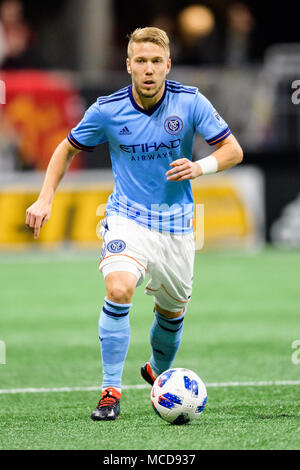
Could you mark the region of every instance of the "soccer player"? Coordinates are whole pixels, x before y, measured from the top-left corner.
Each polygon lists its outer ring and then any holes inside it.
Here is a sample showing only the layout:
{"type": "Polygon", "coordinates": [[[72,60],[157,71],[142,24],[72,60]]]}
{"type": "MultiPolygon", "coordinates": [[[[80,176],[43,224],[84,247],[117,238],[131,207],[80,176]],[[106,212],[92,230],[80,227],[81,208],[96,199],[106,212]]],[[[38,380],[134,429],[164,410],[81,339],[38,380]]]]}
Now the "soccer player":
{"type": "Polygon", "coordinates": [[[121,378],[130,338],[129,314],[132,297],[136,287],[143,283],[145,275],[150,276],[144,293],[154,296],[154,319],[150,334],[152,356],[141,368],[141,377],[151,385],[159,374],[171,367],[181,342],[184,320],[192,289],[194,252],[193,217],[194,208],[190,180],[195,178],[225,170],[241,162],[243,157],[242,149],[228,127],[209,101],[194,87],[167,80],[171,65],[168,37],[164,31],[153,27],[137,28],[131,35],[128,45],[127,71],[131,76],[132,84],[108,96],[100,97],[86,112],[82,120],[56,149],[50,161],[38,200],[26,212],[26,222],[34,232],[34,238],[38,238],[41,228],[49,218],[55,191],[75,154],[82,150],[90,152],[98,145],[105,142],[109,144],[115,187],[107,202],[106,213],[101,232],[104,240],[99,268],[104,277],[107,292],[99,318],[99,333],[102,362],[102,394],[99,402],[91,417],[95,420],[114,420],[120,415],[121,378]],[[215,148],[212,154],[192,163],[193,139],[196,132],[215,148]]]}

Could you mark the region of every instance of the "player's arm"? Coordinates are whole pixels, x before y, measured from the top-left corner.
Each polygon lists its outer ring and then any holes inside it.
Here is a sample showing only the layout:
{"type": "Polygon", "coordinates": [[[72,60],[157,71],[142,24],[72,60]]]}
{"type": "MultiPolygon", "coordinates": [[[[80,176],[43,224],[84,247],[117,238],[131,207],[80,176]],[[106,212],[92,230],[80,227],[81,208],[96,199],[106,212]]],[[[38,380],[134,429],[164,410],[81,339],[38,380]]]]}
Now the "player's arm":
{"type": "Polygon", "coordinates": [[[243,158],[243,151],[235,137],[231,134],[222,141],[216,144],[217,150],[213,152],[210,156],[196,162],[192,162],[186,158],[181,158],[174,161],[169,165],[173,168],[166,173],[167,181],[180,181],[188,179],[193,179],[204,174],[209,174],[219,172],[230,168],[240,163],[243,158]]]}
{"type": "Polygon", "coordinates": [[[42,188],[37,201],[28,208],[26,212],[26,224],[33,230],[35,239],[37,239],[39,235],[41,227],[49,220],[54,196],[56,190],[60,182],[67,171],[73,158],[80,150],[73,148],[66,138],[58,145],[53,154],[49,163],[42,188]]]}
{"type": "MultiPolygon", "coordinates": [[[[240,145],[235,137],[231,133],[227,138],[220,142],[221,143],[216,144],[217,150],[211,154],[217,161],[218,167],[217,171],[223,171],[228,169],[242,162],[243,158],[243,151],[240,145]]],[[[201,160],[197,161],[201,163],[201,160]]]]}

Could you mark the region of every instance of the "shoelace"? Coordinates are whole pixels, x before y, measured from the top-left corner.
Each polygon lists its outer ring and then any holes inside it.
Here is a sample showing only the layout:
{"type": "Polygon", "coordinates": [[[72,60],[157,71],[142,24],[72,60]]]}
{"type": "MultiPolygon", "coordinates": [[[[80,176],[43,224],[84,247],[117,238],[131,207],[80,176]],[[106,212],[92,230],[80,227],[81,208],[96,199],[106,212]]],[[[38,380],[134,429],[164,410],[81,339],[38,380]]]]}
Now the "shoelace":
{"type": "Polygon", "coordinates": [[[110,406],[116,403],[116,398],[110,395],[110,392],[107,392],[106,395],[104,395],[105,391],[102,396],[100,402],[99,400],[98,406],[102,407],[105,406],[110,406]]]}

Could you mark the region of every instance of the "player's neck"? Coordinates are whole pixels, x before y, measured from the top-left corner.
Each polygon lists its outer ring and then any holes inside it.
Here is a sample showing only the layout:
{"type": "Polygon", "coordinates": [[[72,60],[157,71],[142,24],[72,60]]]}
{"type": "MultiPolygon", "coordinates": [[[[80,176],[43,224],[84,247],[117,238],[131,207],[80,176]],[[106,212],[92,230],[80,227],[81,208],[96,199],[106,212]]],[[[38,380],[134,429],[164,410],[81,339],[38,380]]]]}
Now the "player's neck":
{"type": "Polygon", "coordinates": [[[140,107],[146,110],[148,110],[155,106],[162,97],[164,93],[165,89],[165,82],[163,86],[159,92],[154,97],[148,98],[140,95],[137,91],[133,83],[132,88],[132,94],[135,101],[140,107]]]}

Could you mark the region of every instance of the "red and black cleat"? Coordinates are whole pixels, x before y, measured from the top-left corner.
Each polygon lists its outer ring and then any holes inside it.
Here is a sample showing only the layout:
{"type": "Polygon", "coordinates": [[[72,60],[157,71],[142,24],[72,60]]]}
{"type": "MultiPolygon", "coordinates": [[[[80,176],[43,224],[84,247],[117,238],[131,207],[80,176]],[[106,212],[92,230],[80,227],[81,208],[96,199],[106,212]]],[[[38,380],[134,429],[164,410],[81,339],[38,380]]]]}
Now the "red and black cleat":
{"type": "Polygon", "coordinates": [[[152,386],[156,378],[154,375],[149,362],[147,362],[141,367],[140,374],[141,372],[141,377],[152,386]]]}
{"type": "Polygon", "coordinates": [[[120,403],[121,393],[112,387],[110,387],[105,389],[102,393],[101,399],[97,405],[91,416],[92,419],[96,421],[105,420],[114,420],[119,418],[120,412],[120,403]]]}

